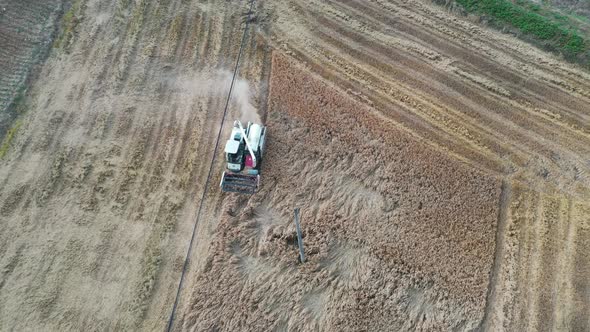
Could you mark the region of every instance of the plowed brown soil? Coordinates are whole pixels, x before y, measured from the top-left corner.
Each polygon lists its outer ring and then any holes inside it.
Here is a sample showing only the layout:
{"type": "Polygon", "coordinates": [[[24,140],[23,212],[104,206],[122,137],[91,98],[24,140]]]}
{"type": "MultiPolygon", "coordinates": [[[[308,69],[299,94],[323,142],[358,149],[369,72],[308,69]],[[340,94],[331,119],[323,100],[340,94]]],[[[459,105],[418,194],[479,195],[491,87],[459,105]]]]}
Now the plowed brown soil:
{"type": "MultiPolygon", "coordinates": [[[[582,331],[590,329],[589,237],[590,191],[590,74],[513,38],[484,28],[424,1],[385,0],[256,1],[239,73],[242,94],[231,102],[228,120],[240,117],[240,103],[252,103],[269,128],[261,191],[252,197],[221,193],[215,184],[208,190],[174,324],[174,330],[331,330],[582,331]],[[300,206],[308,263],[298,264],[292,210],[300,206]]],[[[0,165],[0,330],[164,330],[170,313],[221,117],[249,5],[245,1],[129,0],[75,0],[72,14],[76,23],[65,43],[56,43],[36,80],[28,86],[20,127],[0,165]]],[[[52,22],[36,14],[55,9],[34,1],[0,1],[0,47],[0,110],[13,100],[35,63],[30,51],[38,41],[51,42],[52,22]],[[15,42],[23,33],[32,40],[22,44],[15,42]]],[[[215,183],[224,166],[220,154],[214,166],[215,183]]]]}

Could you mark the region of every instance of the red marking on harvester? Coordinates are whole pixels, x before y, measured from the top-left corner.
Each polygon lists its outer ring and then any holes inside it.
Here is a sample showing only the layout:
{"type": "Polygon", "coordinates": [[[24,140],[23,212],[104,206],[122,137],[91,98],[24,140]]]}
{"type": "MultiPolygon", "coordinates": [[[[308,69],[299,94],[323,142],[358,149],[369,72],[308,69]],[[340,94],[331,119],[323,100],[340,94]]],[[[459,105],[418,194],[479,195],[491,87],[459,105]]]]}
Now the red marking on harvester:
{"type": "Polygon", "coordinates": [[[253,168],[254,166],[253,160],[251,156],[252,155],[248,155],[247,154],[245,163],[247,167],[249,167],[253,168]]]}

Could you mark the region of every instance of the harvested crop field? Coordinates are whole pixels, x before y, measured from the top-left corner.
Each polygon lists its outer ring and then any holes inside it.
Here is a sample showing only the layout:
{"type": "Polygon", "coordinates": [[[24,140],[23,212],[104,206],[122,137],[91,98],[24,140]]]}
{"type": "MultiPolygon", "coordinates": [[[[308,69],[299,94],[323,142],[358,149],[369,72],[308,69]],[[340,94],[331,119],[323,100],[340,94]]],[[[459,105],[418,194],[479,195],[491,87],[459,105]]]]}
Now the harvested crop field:
{"type": "Polygon", "coordinates": [[[0,42],[2,73],[15,72],[0,79],[3,111],[16,99],[20,110],[1,118],[11,138],[0,164],[0,330],[163,330],[169,320],[201,196],[207,189],[172,330],[277,330],[535,331],[544,330],[584,331],[590,329],[590,255],[590,73],[509,36],[487,29],[423,1],[292,1],[256,1],[249,20],[247,1],[129,0],[77,0],[30,11],[52,13],[53,21],[38,22],[24,16],[21,2],[0,3],[0,42]],[[221,142],[227,138],[229,123],[245,109],[257,109],[269,132],[260,192],[252,196],[221,193],[216,184],[224,167],[221,152],[216,155],[210,188],[204,188],[243,31],[248,24],[239,73],[221,142]],[[294,207],[301,207],[307,263],[299,265],[293,218],[294,207]],[[30,52],[37,45],[50,45],[48,59],[37,66],[30,52]],[[8,47],[22,31],[39,42],[8,47]]]}
{"type": "Polygon", "coordinates": [[[314,330],[368,329],[372,330],[476,328],[483,316],[489,273],[492,266],[500,182],[434,151],[396,129],[372,110],[315,78],[305,69],[278,55],[273,60],[267,125],[275,129],[268,147],[264,189],[247,202],[240,198],[225,205],[226,213],[219,226],[221,238],[214,243],[214,249],[193,296],[194,300],[185,324],[187,328],[236,330],[245,327],[255,330],[275,328],[314,330]],[[292,214],[293,206],[304,206],[305,244],[309,259],[305,265],[297,265],[292,214]],[[242,316],[228,314],[245,307],[259,308],[242,316]]]}

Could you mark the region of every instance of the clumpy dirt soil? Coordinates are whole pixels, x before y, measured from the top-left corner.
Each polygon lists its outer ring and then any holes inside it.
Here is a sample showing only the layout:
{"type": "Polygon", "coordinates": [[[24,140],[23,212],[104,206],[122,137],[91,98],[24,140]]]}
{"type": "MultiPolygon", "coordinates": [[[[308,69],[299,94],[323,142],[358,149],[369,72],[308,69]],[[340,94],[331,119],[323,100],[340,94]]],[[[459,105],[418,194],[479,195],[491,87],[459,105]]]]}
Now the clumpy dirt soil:
{"type": "MultiPolygon", "coordinates": [[[[230,104],[228,119],[240,118],[240,110],[256,108],[270,130],[260,192],[252,197],[221,193],[216,184],[224,164],[219,153],[195,238],[173,330],[389,330],[584,331],[590,329],[590,255],[590,74],[511,37],[482,27],[422,0],[256,1],[245,41],[236,96],[230,104]],[[300,206],[308,263],[298,264],[292,212],[300,206]]],[[[57,11],[60,5],[45,7],[38,2],[18,2],[20,11],[0,13],[0,71],[22,74],[33,64],[18,65],[31,45],[14,43],[17,32],[48,42],[52,48],[36,80],[28,85],[19,115],[20,126],[0,164],[0,330],[164,330],[168,321],[208,170],[249,6],[246,1],[191,0],[79,0],[67,2],[56,38],[42,36],[39,23],[22,9],[57,11]]],[[[20,91],[16,79],[2,75],[0,97],[4,103],[20,91]]]]}

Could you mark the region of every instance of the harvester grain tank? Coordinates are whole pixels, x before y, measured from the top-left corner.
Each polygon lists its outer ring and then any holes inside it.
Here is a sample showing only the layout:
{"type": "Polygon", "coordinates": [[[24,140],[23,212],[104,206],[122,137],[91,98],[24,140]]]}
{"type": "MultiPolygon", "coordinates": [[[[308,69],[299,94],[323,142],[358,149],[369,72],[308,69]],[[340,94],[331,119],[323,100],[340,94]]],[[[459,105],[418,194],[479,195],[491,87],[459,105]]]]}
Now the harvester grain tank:
{"type": "Polygon", "coordinates": [[[245,129],[239,120],[235,120],[230,137],[226,143],[224,153],[225,153],[226,169],[223,173],[220,185],[223,192],[233,192],[249,194],[253,194],[258,190],[260,183],[260,166],[263,158],[266,133],[266,127],[259,124],[248,122],[245,129]]]}

